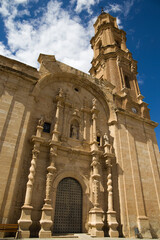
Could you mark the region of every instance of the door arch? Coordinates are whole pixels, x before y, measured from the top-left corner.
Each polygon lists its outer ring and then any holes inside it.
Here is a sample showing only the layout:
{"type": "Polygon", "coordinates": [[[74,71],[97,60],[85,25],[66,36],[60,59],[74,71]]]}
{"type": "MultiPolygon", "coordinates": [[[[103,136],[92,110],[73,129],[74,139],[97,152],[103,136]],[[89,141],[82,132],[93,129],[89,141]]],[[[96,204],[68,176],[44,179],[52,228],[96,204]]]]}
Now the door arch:
{"type": "Polygon", "coordinates": [[[57,190],[56,197],[55,210],[54,219],[53,230],[53,234],[58,233],[78,233],[82,232],[82,190],[81,186],[79,182],[73,178],[68,177],[63,179],[62,179],[58,185],[57,190]]]}

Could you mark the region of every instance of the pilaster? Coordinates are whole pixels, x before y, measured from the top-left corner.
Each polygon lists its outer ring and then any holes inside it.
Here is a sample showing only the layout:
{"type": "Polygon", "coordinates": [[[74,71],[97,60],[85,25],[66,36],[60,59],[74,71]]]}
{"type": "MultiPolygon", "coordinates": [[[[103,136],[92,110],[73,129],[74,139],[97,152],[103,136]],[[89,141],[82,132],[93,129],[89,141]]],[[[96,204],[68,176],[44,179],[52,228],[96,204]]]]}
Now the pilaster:
{"type": "Polygon", "coordinates": [[[148,218],[146,214],[145,205],[143,194],[142,181],[141,183],[140,173],[137,156],[136,151],[135,141],[130,128],[128,126],[128,142],[130,154],[130,160],[132,172],[133,185],[134,189],[135,198],[137,215],[137,225],[140,232],[143,238],[152,238],[150,231],[149,219],[148,218]]]}

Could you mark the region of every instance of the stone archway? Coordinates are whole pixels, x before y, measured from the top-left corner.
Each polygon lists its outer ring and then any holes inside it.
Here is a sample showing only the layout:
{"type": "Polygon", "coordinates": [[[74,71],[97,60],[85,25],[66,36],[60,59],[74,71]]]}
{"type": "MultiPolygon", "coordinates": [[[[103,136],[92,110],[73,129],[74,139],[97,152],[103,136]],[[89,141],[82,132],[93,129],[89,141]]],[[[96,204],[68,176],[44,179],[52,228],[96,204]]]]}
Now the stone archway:
{"type": "Polygon", "coordinates": [[[56,196],[55,211],[53,229],[53,235],[59,233],[78,233],[82,232],[82,189],[80,183],[76,180],[73,178],[67,177],[62,179],[58,185],[57,190],[56,196]]]}

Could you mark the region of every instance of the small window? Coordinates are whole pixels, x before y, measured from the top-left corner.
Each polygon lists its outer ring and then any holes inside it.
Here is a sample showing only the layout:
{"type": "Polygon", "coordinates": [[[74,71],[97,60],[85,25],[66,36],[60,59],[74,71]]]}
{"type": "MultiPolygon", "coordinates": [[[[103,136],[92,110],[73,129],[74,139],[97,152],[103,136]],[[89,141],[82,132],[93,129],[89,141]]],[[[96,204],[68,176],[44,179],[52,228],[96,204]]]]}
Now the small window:
{"type": "Polygon", "coordinates": [[[43,132],[50,133],[51,124],[46,122],[45,122],[43,126],[43,132]]]}
{"type": "Polygon", "coordinates": [[[125,75],[125,84],[126,88],[130,88],[130,84],[128,76],[125,75]]]}
{"type": "Polygon", "coordinates": [[[100,136],[97,136],[98,147],[99,145],[100,147],[100,136]]]}
{"type": "Polygon", "coordinates": [[[77,92],[79,92],[79,89],[76,87],[73,89],[77,92]]]}
{"type": "Polygon", "coordinates": [[[115,41],[118,48],[122,48],[121,47],[120,41],[116,41],[118,40],[115,41]]]}

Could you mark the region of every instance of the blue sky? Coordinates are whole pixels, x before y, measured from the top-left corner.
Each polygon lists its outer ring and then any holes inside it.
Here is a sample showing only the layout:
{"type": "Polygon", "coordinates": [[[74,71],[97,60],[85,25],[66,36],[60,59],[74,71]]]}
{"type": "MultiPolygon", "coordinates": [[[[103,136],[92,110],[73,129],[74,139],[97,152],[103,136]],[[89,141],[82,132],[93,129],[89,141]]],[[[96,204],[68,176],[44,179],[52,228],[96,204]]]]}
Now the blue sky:
{"type": "MultiPolygon", "coordinates": [[[[146,98],[143,100],[149,104],[151,119],[156,122],[160,122],[160,76],[159,72],[160,68],[160,29],[159,25],[160,21],[160,0],[72,0],[68,1],[64,0],[0,0],[0,27],[1,31],[0,38],[0,54],[20,61],[38,68],[37,60],[40,53],[51,54],[55,55],[57,60],[61,61],[85,72],[88,72],[93,55],[92,49],[90,47],[90,40],[94,33],[93,24],[100,13],[102,7],[113,16],[117,17],[119,27],[126,31],[127,35],[127,47],[132,53],[134,59],[138,61],[138,80],[142,94],[146,98]]],[[[157,140],[160,148],[160,125],[156,129],[157,140]]]]}

